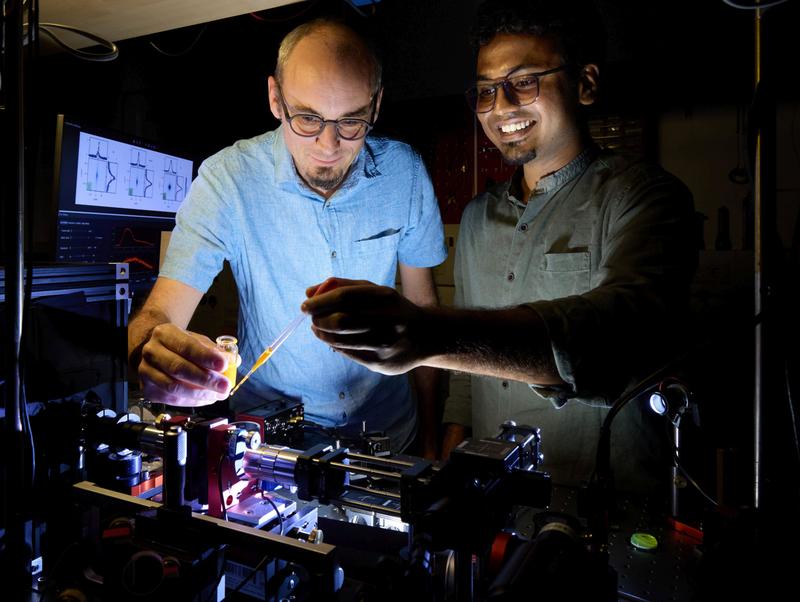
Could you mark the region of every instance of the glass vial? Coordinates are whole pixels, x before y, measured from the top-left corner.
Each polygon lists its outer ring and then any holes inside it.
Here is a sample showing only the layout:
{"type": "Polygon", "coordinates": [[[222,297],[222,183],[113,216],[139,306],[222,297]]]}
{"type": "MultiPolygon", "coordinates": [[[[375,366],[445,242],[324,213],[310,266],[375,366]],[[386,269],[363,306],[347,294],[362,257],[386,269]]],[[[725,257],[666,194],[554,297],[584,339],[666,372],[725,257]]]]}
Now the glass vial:
{"type": "Polygon", "coordinates": [[[230,384],[231,388],[235,386],[236,382],[238,357],[238,342],[235,336],[228,335],[221,335],[216,338],[216,347],[226,355],[228,360],[228,364],[224,373],[230,384]]]}

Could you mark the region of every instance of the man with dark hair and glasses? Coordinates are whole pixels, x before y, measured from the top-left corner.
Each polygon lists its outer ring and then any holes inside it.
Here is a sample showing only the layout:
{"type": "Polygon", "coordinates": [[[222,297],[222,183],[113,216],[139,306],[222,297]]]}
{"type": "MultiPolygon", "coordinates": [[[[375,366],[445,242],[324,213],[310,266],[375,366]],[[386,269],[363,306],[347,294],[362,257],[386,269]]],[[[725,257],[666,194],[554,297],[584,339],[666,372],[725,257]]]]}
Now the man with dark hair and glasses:
{"type": "MultiPolygon", "coordinates": [[[[417,305],[428,306],[437,304],[431,269],[446,258],[441,220],[432,185],[419,155],[403,143],[368,136],[382,104],[381,66],[370,46],[352,30],[339,22],[321,19],[300,26],[286,36],[279,49],[275,75],[268,79],[269,109],[282,124],[277,130],[235,143],[204,162],[177,216],[176,225],[158,281],[143,308],[129,326],[129,352],[149,399],[174,405],[200,406],[228,397],[230,386],[223,374],[227,362],[208,337],[184,330],[204,292],[227,260],[231,266],[240,296],[239,347],[243,368],[249,368],[273,339],[297,315],[308,284],[332,276],[367,279],[392,287],[398,268],[404,296],[417,305]]],[[[318,341],[307,326],[298,330],[264,366],[257,370],[231,400],[239,407],[282,397],[304,402],[306,418],[327,427],[340,427],[343,435],[366,429],[386,431],[395,450],[404,449],[416,434],[417,414],[407,376],[384,376],[357,365],[318,341]]],[[[432,456],[436,445],[434,420],[435,370],[425,367],[414,374],[423,418],[419,451],[432,456]]]]}
{"type": "MultiPolygon", "coordinates": [[[[475,36],[478,47],[476,82],[465,94],[487,136],[509,163],[520,166],[511,179],[475,197],[464,210],[457,246],[455,269],[456,305],[464,309],[418,308],[379,287],[354,283],[304,302],[318,337],[363,364],[386,373],[398,373],[421,364],[454,370],[446,413],[445,453],[461,440],[470,426],[475,437],[493,436],[506,419],[542,428],[544,465],[557,483],[576,485],[590,476],[594,464],[599,430],[609,406],[631,385],[667,360],[688,307],[689,289],[696,261],[691,194],[683,184],[658,166],[598,149],[590,138],[584,109],[596,101],[600,69],[600,21],[585,2],[541,0],[489,0],[480,6],[475,36]],[[372,298],[370,315],[353,309],[367,306],[372,298]]],[[[642,404],[631,404],[613,421],[612,462],[619,485],[637,490],[665,479],[666,471],[656,470],[667,448],[650,426],[642,404]]]]}

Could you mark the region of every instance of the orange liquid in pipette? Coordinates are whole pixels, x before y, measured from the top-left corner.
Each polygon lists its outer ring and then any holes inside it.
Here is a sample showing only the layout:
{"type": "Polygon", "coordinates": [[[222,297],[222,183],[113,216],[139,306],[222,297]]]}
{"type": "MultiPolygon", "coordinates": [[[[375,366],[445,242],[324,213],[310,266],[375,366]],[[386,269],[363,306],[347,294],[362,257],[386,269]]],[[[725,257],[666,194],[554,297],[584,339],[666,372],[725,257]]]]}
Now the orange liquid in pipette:
{"type": "Polygon", "coordinates": [[[272,349],[268,348],[259,358],[256,362],[251,370],[251,372],[258,368],[262,365],[271,357],[272,353],[272,349]]]}
{"type": "MultiPolygon", "coordinates": [[[[273,349],[269,348],[264,351],[250,370],[240,382],[230,391],[229,396],[233,396],[235,392],[255,371],[269,359],[272,354],[272,350],[273,349]]],[[[234,381],[235,379],[235,367],[234,369],[234,381]]],[[[226,374],[227,376],[227,369],[226,374]]]]}

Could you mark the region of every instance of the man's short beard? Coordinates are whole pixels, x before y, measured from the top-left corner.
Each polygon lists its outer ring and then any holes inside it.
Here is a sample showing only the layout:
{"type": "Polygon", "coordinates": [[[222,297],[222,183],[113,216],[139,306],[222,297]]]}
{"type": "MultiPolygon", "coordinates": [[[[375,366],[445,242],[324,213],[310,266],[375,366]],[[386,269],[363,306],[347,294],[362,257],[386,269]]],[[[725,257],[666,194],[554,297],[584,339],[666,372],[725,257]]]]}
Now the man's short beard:
{"type": "Polygon", "coordinates": [[[504,160],[508,164],[514,166],[520,166],[534,160],[537,155],[535,148],[525,150],[513,145],[505,145],[499,149],[504,160]]]}
{"type": "Polygon", "coordinates": [[[338,187],[343,182],[348,170],[337,171],[330,167],[324,167],[318,169],[312,174],[307,177],[308,184],[314,188],[320,190],[329,191],[338,187]]]}

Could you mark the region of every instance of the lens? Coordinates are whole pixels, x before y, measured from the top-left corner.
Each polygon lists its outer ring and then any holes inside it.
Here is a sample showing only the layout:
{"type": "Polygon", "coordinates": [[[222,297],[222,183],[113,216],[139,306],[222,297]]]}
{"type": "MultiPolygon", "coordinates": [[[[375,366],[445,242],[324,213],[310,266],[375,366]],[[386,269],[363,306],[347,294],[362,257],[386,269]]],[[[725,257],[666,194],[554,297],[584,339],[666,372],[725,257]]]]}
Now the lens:
{"type": "Polygon", "coordinates": [[[488,112],[493,108],[496,96],[496,90],[495,86],[488,85],[473,87],[466,91],[467,102],[472,109],[478,113],[488,112]]]}
{"type": "Polygon", "coordinates": [[[528,75],[522,75],[507,79],[508,83],[503,86],[508,98],[510,102],[520,105],[530,104],[538,97],[538,78],[532,74],[528,75]]]}
{"type": "Polygon", "coordinates": [[[343,119],[338,121],[337,126],[340,137],[345,139],[352,140],[361,138],[366,134],[368,125],[365,121],[357,119],[343,119]]]}
{"type": "Polygon", "coordinates": [[[298,114],[291,117],[290,124],[295,132],[300,135],[307,136],[312,136],[320,133],[324,126],[324,122],[319,116],[308,114],[298,114]]]}
{"type": "Polygon", "coordinates": [[[530,104],[535,101],[538,96],[538,78],[536,74],[521,75],[506,79],[494,84],[483,84],[468,89],[465,93],[469,106],[477,113],[483,113],[491,111],[494,107],[496,100],[498,87],[502,87],[506,98],[509,103],[519,106],[530,104]]]}
{"type": "Polygon", "coordinates": [[[331,120],[327,121],[316,115],[310,114],[298,114],[291,117],[289,121],[291,129],[298,135],[308,137],[320,135],[324,129],[326,124],[330,123],[336,127],[338,136],[343,139],[350,140],[356,140],[365,136],[369,130],[371,126],[368,122],[358,119],[345,119],[337,121],[331,120]]]}

